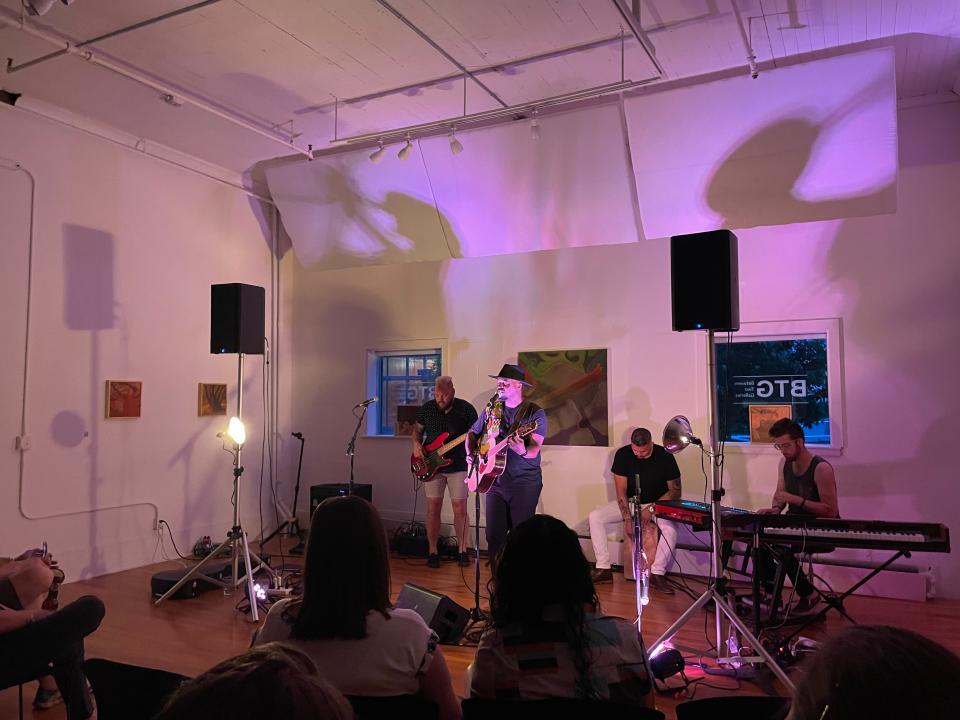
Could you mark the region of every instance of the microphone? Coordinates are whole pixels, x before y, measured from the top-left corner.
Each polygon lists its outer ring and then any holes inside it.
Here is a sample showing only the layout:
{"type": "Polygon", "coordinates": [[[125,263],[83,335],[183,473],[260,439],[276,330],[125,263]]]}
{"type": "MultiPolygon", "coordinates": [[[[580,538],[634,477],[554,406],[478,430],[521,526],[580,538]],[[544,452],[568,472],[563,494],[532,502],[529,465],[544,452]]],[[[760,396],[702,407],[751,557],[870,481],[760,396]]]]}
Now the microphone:
{"type": "Polygon", "coordinates": [[[492,407],[493,404],[497,401],[499,397],[499,393],[495,392],[488,401],[487,406],[488,407],[492,407]]]}
{"type": "Polygon", "coordinates": [[[375,395],[371,397],[356,405],[355,407],[367,407],[377,402],[379,398],[375,395]]]}
{"type": "Polygon", "coordinates": [[[302,440],[303,438],[303,434],[299,432],[295,432],[291,433],[292,438],[293,437],[302,440]]]}

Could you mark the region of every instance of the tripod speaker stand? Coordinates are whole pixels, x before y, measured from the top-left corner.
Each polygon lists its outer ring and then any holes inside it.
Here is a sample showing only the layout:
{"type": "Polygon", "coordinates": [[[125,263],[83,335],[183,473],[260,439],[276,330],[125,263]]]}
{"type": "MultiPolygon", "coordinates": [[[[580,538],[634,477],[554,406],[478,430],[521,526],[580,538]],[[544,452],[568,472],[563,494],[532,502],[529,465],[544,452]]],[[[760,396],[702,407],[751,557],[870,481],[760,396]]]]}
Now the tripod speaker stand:
{"type": "Polygon", "coordinates": [[[240,495],[240,482],[244,469],[240,463],[241,452],[245,437],[242,421],[243,353],[238,353],[238,399],[237,416],[231,419],[229,432],[233,445],[233,525],[227,533],[226,539],[164,594],[155,601],[155,605],[159,605],[178,591],[189,582],[202,575],[204,580],[220,586],[226,591],[230,591],[246,583],[251,622],[259,622],[256,590],[254,586],[254,574],[265,569],[274,580],[275,575],[259,556],[251,552],[247,536],[241,525],[239,517],[240,495]],[[223,553],[229,550],[232,558],[232,573],[228,582],[202,573],[203,569],[223,553]],[[244,562],[242,577],[239,568],[241,554],[244,562]],[[258,562],[256,567],[251,566],[251,558],[258,562]]]}
{"type": "Polygon", "coordinates": [[[654,643],[651,655],[655,655],[684,625],[712,601],[715,607],[715,618],[717,661],[721,663],[729,660],[721,655],[722,639],[722,615],[726,617],[759,656],[745,659],[764,662],[778,679],[792,692],[795,688],[793,683],[776,661],[763,647],[747,626],[738,616],[735,609],[727,599],[726,580],[722,575],[721,546],[721,500],[724,493],[722,486],[722,457],[719,446],[719,427],[716,394],[716,375],[714,330],[710,329],[708,335],[711,424],[711,451],[704,450],[700,440],[692,434],[689,422],[685,416],[676,416],[665,427],[663,437],[663,447],[671,453],[678,453],[690,444],[697,445],[711,457],[712,477],[711,504],[711,578],[706,590],[654,643]]]}

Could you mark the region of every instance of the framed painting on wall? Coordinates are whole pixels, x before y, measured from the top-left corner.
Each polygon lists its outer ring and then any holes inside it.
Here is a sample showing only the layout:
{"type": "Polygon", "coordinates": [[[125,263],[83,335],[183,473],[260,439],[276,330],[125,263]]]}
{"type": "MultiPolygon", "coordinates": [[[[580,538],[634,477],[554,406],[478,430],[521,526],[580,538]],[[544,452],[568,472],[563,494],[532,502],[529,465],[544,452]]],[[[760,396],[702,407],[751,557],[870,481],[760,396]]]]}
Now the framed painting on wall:
{"type": "Polygon", "coordinates": [[[769,437],[769,430],[777,421],[784,418],[792,419],[792,405],[780,404],[772,404],[770,405],[749,405],[749,414],[750,441],[754,443],[765,443],[772,444],[773,440],[769,437]]]}
{"type": "Polygon", "coordinates": [[[548,429],[544,444],[575,446],[609,446],[609,432],[607,386],[607,349],[602,349],[519,352],[518,361],[533,387],[524,389],[524,398],[544,407],[547,417],[548,429]]]}
{"type": "Polygon", "coordinates": [[[199,383],[198,396],[198,416],[225,416],[227,413],[227,385],[216,383],[199,383]]]}
{"type": "Polygon", "coordinates": [[[106,383],[106,418],[139,418],[141,414],[142,381],[108,381],[106,383]]]}

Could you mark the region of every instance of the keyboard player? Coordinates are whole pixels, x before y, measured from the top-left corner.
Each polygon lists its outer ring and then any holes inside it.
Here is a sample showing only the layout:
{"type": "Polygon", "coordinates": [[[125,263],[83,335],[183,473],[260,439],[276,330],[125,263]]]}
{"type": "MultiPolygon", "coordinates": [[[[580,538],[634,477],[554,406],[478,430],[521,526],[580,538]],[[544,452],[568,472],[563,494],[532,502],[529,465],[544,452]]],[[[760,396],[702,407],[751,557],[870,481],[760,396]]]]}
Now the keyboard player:
{"type": "MultiPolygon", "coordinates": [[[[759,513],[779,514],[783,513],[821,518],[839,518],[839,512],[836,481],[833,467],[821,457],[812,453],[806,446],[803,428],[791,419],[783,418],[771,427],[769,433],[774,442],[774,446],[784,457],[771,507],[758,509],[759,513]]],[[[815,589],[803,572],[796,554],[789,547],[781,546],[772,547],[761,545],[756,569],[762,590],[769,600],[773,596],[777,562],[782,563],[785,572],[793,582],[798,601],[793,610],[800,613],[809,612],[818,603],[815,589]]],[[[803,552],[829,552],[832,548],[809,546],[803,552]]]]}

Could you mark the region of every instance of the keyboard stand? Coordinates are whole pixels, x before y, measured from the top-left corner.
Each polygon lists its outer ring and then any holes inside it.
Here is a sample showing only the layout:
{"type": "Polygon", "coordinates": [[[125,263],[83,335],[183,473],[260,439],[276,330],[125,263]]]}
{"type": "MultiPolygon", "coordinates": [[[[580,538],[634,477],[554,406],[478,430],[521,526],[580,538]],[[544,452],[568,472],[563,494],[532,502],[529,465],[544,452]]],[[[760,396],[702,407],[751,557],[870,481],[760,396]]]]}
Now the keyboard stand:
{"type": "Polygon", "coordinates": [[[832,609],[836,610],[853,624],[857,624],[842,606],[844,600],[882,571],[902,557],[911,558],[911,552],[907,550],[898,550],[889,559],[871,571],[848,589],[839,595],[827,595],[817,589],[820,598],[826,603],[826,607],[823,608],[796,629],[781,642],[786,643],[811,624],[824,617],[832,609]]]}

